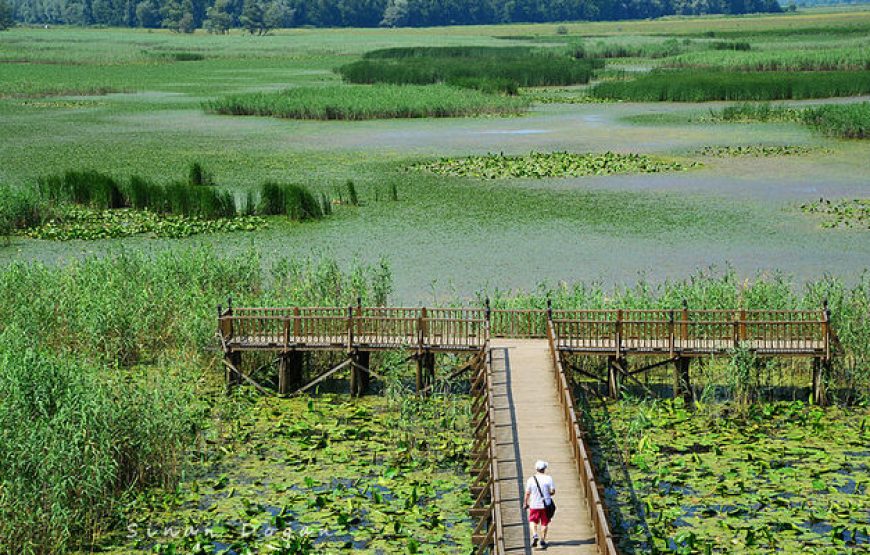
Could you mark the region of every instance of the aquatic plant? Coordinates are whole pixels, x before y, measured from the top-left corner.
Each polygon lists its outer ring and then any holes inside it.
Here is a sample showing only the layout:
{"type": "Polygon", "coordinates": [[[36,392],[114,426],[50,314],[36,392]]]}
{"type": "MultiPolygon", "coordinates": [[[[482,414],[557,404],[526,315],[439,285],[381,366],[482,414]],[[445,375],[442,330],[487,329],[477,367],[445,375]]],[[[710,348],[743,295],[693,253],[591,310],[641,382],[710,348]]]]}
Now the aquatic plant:
{"type": "Polygon", "coordinates": [[[267,182],[261,185],[259,199],[258,213],[264,215],[285,215],[296,221],[301,221],[318,219],[324,217],[323,205],[306,187],[294,184],[282,184],[271,182],[267,182]]]}
{"type": "Polygon", "coordinates": [[[363,60],[342,66],[337,70],[346,81],[353,83],[380,83],[424,85],[440,83],[488,91],[515,94],[518,87],[565,85],[588,83],[594,70],[603,67],[602,60],[580,60],[561,53],[526,47],[411,47],[378,50],[367,53],[363,60]]]}
{"type": "Polygon", "coordinates": [[[819,98],[860,95],[870,93],[870,71],[784,72],[731,72],[708,70],[685,69],[681,70],[656,70],[627,81],[611,81],[599,83],[590,89],[590,95],[619,100],[697,102],[717,100],[747,101],[819,98]]]}
{"type": "Polygon", "coordinates": [[[866,518],[868,469],[866,447],[868,440],[867,409],[818,408],[799,401],[753,404],[738,412],[729,404],[684,405],[681,399],[649,401],[628,400],[617,403],[587,401],[586,424],[593,442],[596,464],[599,469],[611,520],[619,534],[621,549],[627,553],[671,552],[682,553],[710,553],[719,551],[837,553],[861,552],[870,540],[866,518]]]}
{"type": "Polygon", "coordinates": [[[361,120],[391,118],[460,117],[487,115],[510,115],[522,112],[528,105],[525,100],[443,85],[431,85],[427,86],[378,84],[374,85],[303,87],[296,87],[281,91],[234,94],[205,102],[203,106],[206,111],[226,115],[250,115],[297,119],[342,120],[361,120]]]}
{"type": "Polygon", "coordinates": [[[165,238],[180,238],[206,233],[253,231],[265,228],[268,224],[264,218],[256,216],[242,216],[230,218],[216,218],[208,219],[196,216],[185,216],[165,215],[145,210],[123,209],[101,211],[73,206],[69,206],[58,210],[57,214],[45,223],[24,229],[23,235],[38,239],[63,241],[76,239],[81,240],[93,240],[126,237],[144,234],[165,238]]]}
{"type": "Polygon", "coordinates": [[[825,228],[847,228],[870,229],[870,199],[842,199],[833,201],[829,199],[821,198],[818,202],[804,203],[799,207],[804,213],[824,215],[821,226],[825,228]]]}
{"type": "Polygon", "coordinates": [[[625,173],[652,173],[687,170],[691,165],[638,154],[624,154],[609,152],[601,154],[591,153],[581,154],[565,152],[540,153],[533,152],[527,155],[513,156],[501,154],[492,154],[462,158],[443,158],[438,161],[415,164],[412,169],[430,172],[441,175],[494,179],[503,178],[529,178],[572,177],[594,175],[607,175],[625,173]]]}

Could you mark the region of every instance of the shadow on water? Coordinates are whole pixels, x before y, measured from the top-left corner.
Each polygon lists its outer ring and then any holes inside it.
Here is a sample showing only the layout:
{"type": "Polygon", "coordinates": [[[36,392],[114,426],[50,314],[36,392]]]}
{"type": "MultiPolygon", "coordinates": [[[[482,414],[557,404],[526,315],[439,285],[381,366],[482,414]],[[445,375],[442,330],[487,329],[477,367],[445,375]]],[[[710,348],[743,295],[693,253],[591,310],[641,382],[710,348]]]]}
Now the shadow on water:
{"type": "Polygon", "coordinates": [[[575,394],[583,419],[583,429],[587,432],[598,480],[604,487],[604,501],[607,507],[610,524],[623,552],[628,553],[644,553],[653,543],[645,509],[636,491],[628,466],[621,453],[611,425],[609,411],[606,418],[599,422],[590,417],[591,409],[588,395],[601,396],[590,384],[575,385],[575,394]],[[641,531],[645,541],[639,542],[630,541],[629,528],[635,528],[641,531]],[[627,494],[628,498],[627,503],[622,503],[619,498],[620,493],[627,494]]]}

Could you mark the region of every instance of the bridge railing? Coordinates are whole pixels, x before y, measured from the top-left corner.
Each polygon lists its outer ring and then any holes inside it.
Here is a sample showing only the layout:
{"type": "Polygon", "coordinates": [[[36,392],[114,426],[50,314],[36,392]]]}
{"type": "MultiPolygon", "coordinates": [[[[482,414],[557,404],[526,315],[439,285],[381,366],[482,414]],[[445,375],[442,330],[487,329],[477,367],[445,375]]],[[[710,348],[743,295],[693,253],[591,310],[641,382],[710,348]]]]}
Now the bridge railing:
{"type": "Polygon", "coordinates": [[[571,444],[574,461],[584,489],[586,501],[595,533],[598,550],[601,555],[619,555],[616,547],[610,527],[590,454],[591,452],[586,442],[576,411],[574,394],[563,368],[553,321],[548,321],[547,326],[547,335],[556,381],[557,392],[567,428],[568,437],[571,444]]]}
{"type": "Polygon", "coordinates": [[[474,526],[472,533],[473,554],[480,555],[486,553],[501,555],[505,553],[505,548],[501,515],[501,505],[496,437],[494,432],[495,414],[495,404],[493,398],[492,367],[488,357],[474,369],[471,391],[473,400],[472,409],[473,438],[472,445],[472,465],[471,463],[473,504],[470,511],[474,526]]]}
{"type": "Polygon", "coordinates": [[[629,352],[694,355],[724,353],[742,346],[761,354],[830,356],[831,329],[828,311],[685,310],[624,310],[584,311],[580,318],[560,319],[557,313],[553,322],[559,349],[565,351],[619,355],[629,352]]]}
{"type": "Polygon", "coordinates": [[[552,321],[559,351],[620,356],[624,353],[639,353],[696,356],[726,353],[741,345],[762,355],[798,355],[830,358],[831,328],[828,310],[712,310],[622,309],[588,310],[367,307],[351,307],[232,308],[219,312],[219,327],[223,340],[240,348],[330,348],[340,345],[350,348],[393,348],[412,347],[435,350],[476,350],[481,348],[489,337],[547,338],[548,322],[552,321]]]}

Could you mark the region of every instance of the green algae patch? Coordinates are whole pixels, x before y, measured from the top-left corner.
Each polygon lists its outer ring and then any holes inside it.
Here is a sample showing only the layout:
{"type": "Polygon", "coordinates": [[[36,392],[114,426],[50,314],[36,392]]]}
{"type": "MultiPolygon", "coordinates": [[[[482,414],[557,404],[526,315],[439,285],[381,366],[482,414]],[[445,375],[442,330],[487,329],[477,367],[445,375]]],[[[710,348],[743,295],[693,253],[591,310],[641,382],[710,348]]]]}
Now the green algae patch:
{"type": "Polygon", "coordinates": [[[173,491],[156,491],[133,502],[125,513],[123,531],[105,546],[110,553],[149,552],[168,553],[303,553],[347,551],[432,553],[468,552],[471,547],[470,493],[466,465],[470,443],[468,398],[464,396],[438,396],[430,399],[369,397],[355,400],[345,395],[325,395],[314,398],[272,399],[234,399],[231,417],[215,430],[182,483],[173,491]]]}
{"type": "Polygon", "coordinates": [[[755,405],[737,410],[730,405],[703,405],[691,410],[678,401],[600,403],[590,408],[588,425],[594,430],[598,467],[605,485],[610,517],[626,553],[863,553],[870,545],[870,498],[868,494],[870,451],[869,409],[818,408],[798,401],[755,405]]]}
{"type": "Polygon", "coordinates": [[[633,153],[623,154],[608,151],[604,153],[532,152],[527,155],[516,156],[500,154],[491,154],[461,158],[442,158],[438,160],[413,165],[412,169],[429,172],[437,175],[493,179],[516,178],[549,178],[623,174],[654,173],[683,171],[700,164],[696,163],[684,164],[680,162],[633,153]]]}

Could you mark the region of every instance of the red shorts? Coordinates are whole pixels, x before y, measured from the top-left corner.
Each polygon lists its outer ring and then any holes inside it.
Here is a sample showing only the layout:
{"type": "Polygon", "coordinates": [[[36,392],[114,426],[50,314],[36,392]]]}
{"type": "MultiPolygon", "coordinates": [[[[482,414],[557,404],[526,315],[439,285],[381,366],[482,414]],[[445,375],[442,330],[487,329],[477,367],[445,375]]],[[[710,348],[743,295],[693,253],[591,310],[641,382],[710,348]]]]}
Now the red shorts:
{"type": "Polygon", "coordinates": [[[550,522],[550,518],[547,514],[545,509],[537,509],[529,508],[529,521],[533,523],[537,523],[543,526],[547,526],[550,522]]]}

